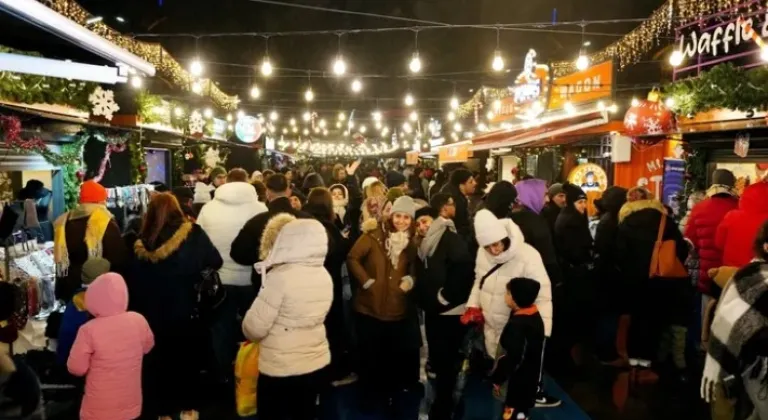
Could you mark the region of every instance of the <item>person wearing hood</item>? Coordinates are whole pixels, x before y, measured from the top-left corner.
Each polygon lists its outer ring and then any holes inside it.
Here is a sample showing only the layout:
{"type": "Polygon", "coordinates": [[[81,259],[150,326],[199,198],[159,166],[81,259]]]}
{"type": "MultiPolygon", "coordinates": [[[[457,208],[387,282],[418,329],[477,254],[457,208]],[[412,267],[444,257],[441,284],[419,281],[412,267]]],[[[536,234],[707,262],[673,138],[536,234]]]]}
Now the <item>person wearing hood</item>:
{"type": "Polygon", "coordinates": [[[768,219],[768,181],[760,181],[745,188],[739,200],[738,208],[731,211],[727,214],[718,227],[715,239],[715,244],[722,252],[722,266],[741,267],[749,263],[753,255],[750,244],[754,243],[755,239],[760,228],[768,219]]]}
{"type": "Polygon", "coordinates": [[[55,296],[60,300],[69,301],[81,287],[81,269],[86,260],[96,257],[102,257],[109,261],[114,272],[123,272],[128,264],[129,252],[111,212],[106,208],[107,190],[92,179],[81,184],[79,203],[78,207],[60,216],[54,223],[54,260],[56,264],[55,296]]]}
{"type": "Polygon", "coordinates": [[[432,198],[432,207],[439,215],[431,223],[419,245],[415,271],[418,280],[415,292],[421,309],[425,315],[425,326],[431,369],[436,375],[436,384],[435,398],[431,408],[429,418],[436,420],[453,418],[453,393],[462,358],[460,351],[467,328],[460,323],[460,317],[465,310],[465,304],[473,285],[473,260],[467,245],[457,234],[452,219],[455,213],[455,205],[451,196],[440,192],[432,198]]]}
{"type": "Polygon", "coordinates": [[[238,343],[242,341],[239,324],[255,297],[255,293],[250,283],[251,267],[238,264],[230,256],[232,242],[248,220],[257,215],[268,211],[266,205],[258,201],[256,190],[247,181],[247,172],[237,167],[229,172],[226,183],[219,187],[212,201],[203,206],[196,222],[208,236],[223,259],[223,264],[219,272],[220,279],[226,291],[226,297],[217,310],[211,329],[212,342],[219,369],[218,373],[219,379],[224,383],[234,381],[232,367],[237,353],[238,343]]]}
{"type": "Polygon", "coordinates": [[[82,326],[78,332],[67,361],[67,367],[70,373],[76,376],[86,376],[85,392],[80,411],[80,419],[85,420],[132,420],[138,418],[142,411],[142,379],[141,374],[144,357],[154,346],[154,337],[145,317],[135,312],[128,311],[129,298],[126,283],[118,273],[107,273],[98,277],[87,289],[84,300],[89,312],[94,318],[82,326]]]}
{"type": "Polygon", "coordinates": [[[254,268],[262,274],[263,288],[243,319],[242,330],[247,339],[260,344],[257,403],[259,419],[314,419],[317,415],[316,401],[320,392],[327,384],[327,367],[331,362],[331,354],[324,324],[332,304],[334,287],[331,276],[323,266],[328,250],[328,239],[325,228],[320,222],[310,219],[299,219],[289,214],[280,214],[269,220],[263,232],[259,254],[260,261],[254,268]]]}
{"type": "Polygon", "coordinates": [[[693,245],[699,258],[699,269],[697,287],[699,292],[715,298],[719,297],[721,290],[708,275],[710,269],[717,268],[722,265],[722,251],[715,245],[715,238],[717,230],[727,213],[738,207],[738,198],[734,188],[736,180],[732,172],[724,169],[716,169],[712,175],[713,183],[707,190],[707,198],[695,206],[690,213],[684,235],[693,245]]]}
{"type": "MultiPolygon", "coordinates": [[[[359,166],[361,161],[358,160],[343,168],[344,174],[343,183],[331,185],[330,190],[333,200],[334,213],[336,214],[336,222],[341,230],[351,241],[355,241],[360,235],[360,221],[362,210],[363,199],[359,183],[355,174],[359,166]]],[[[336,177],[341,176],[337,172],[336,177]]]]}
{"type": "Polygon", "coordinates": [[[211,169],[209,174],[210,186],[210,198],[213,199],[215,195],[215,190],[226,183],[227,176],[227,172],[225,168],[218,166],[211,169]]]}
{"type": "MultiPolygon", "coordinates": [[[[502,333],[511,315],[511,310],[506,303],[507,285],[511,279],[523,277],[535,280],[541,285],[534,303],[540,312],[544,325],[545,338],[551,336],[553,323],[552,286],[541,257],[536,250],[525,242],[520,228],[508,218],[498,218],[487,209],[482,209],[475,214],[474,229],[479,247],[475,263],[475,281],[462,318],[463,323],[479,322],[483,327],[485,349],[488,356],[495,361],[502,333]]],[[[537,406],[550,407],[559,405],[560,401],[546,395],[540,387],[535,401],[537,406]]],[[[542,353],[540,371],[543,371],[544,358],[542,353]]],[[[544,375],[539,375],[539,382],[544,375]]]]}
{"type": "Polygon", "coordinates": [[[551,231],[552,235],[554,235],[556,222],[559,215],[562,210],[566,205],[566,195],[563,189],[563,184],[559,183],[555,183],[550,186],[547,192],[547,201],[540,214],[546,219],[551,231]]]}
{"type": "Polygon", "coordinates": [[[145,317],[155,335],[155,347],[145,360],[144,371],[144,387],[145,415],[153,417],[175,416],[181,413],[182,420],[197,420],[200,403],[200,373],[210,347],[207,327],[199,320],[197,290],[203,271],[218,270],[224,265],[220,254],[204,230],[186,219],[174,196],[167,193],[154,195],[149,204],[144,224],[134,247],[136,257],[129,278],[129,287],[131,308],[145,317]]]}
{"type": "MultiPolygon", "coordinates": [[[[652,361],[662,359],[660,349],[662,334],[671,335],[669,339],[678,350],[684,350],[688,323],[690,319],[690,303],[694,294],[688,277],[676,278],[651,277],[649,273],[662,222],[666,223],[662,232],[662,241],[674,241],[677,258],[682,266],[688,254],[688,245],[663,204],[642,187],[634,187],[627,192],[627,201],[619,211],[619,225],[615,248],[617,265],[628,289],[627,295],[631,298],[627,302],[631,319],[628,340],[629,361],[632,368],[639,368],[638,380],[656,380],[658,375],[649,370],[652,361]]],[[[685,351],[674,354],[674,362],[681,374],[685,368],[685,351]]]]}
{"type": "Polygon", "coordinates": [[[347,187],[342,184],[335,184],[330,186],[329,190],[331,194],[333,202],[334,218],[334,222],[343,230],[346,225],[345,220],[347,213],[347,207],[349,204],[349,195],[347,187]]]}
{"type": "Polygon", "coordinates": [[[626,313],[628,309],[626,305],[627,295],[626,285],[618,268],[618,258],[616,244],[619,226],[619,211],[626,201],[627,191],[624,187],[612,186],[606,189],[601,197],[596,202],[603,210],[597,225],[595,237],[595,252],[597,256],[595,263],[595,275],[597,279],[597,298],[598,310],[600,314],[598,323],[599,325],[596,346],[596,355],[601,362],[612,364],[623,364],[615,344],[619,316],[626,313]]]}
{"type": "Polygon", "coordinates": [[[347,265],[351,275],[356,281],[358,290],[354,297],[354,305],[359,346],[359,376],[363,394],[361,408],[366,411],[381,409],[392,403],[396,405],[406,396],[404,392],[418,385],[420,359],[419,355],[420,335],[416,314],[411,304],[410,293],[414,286],[414,280],[410,273],[417,252],[413,243],[415,208],[412,198],[404,196],[397,199],[392,207],[390,218],[378,222],[372,219],[364,222],[363,233],[348,254],[347,265]]]}

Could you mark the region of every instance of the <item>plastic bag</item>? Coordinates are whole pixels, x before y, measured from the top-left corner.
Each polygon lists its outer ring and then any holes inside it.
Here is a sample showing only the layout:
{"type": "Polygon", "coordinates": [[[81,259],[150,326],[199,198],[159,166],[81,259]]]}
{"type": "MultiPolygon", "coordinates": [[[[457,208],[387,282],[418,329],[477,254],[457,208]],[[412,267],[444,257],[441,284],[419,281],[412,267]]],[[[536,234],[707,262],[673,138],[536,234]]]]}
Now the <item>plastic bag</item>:
{"type": "Polygon", "coordinates": [[[238,415],[244,417],[255,415],[257,412],[257,384],[259,373],[258,365],[259,353],[259,344],[247,341],[242,343],[238,352],[235,364],[236,392],[236,403],[238,415]]]}

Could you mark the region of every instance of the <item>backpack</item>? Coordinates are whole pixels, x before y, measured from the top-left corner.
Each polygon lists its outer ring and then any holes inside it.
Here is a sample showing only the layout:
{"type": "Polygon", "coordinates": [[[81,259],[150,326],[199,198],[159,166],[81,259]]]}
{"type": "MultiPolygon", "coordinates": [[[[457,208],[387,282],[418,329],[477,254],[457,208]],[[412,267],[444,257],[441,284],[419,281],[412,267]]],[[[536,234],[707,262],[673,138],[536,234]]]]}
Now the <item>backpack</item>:
{"type": "Polygon", "coordinates": [[[657,239],[655,243],[651,260],[650,273],[650,277],[657,277],[674,279],[687,278],[689,274],[686,268],[677,256],[676,249],[676,244],[674,240],[663,240],[663,236],[666,229],[667,215],[663,213],[658,231],[657,239]]]}

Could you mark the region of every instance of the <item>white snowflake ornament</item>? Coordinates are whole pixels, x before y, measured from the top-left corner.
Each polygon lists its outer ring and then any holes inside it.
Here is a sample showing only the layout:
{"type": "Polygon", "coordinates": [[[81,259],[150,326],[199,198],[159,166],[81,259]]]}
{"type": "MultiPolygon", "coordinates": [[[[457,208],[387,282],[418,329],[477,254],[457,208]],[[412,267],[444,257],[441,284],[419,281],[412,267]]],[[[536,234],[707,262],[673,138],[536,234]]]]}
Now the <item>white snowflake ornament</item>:
{"type": "Polygon", "coordinates": [[[190,116],[189,121],[189,130],[191,134],[195,134],[202,133],[205,122],[204,122],[202,114],[198,111],[194,111],[190,116]]]}
{"type": "Polygon", "coordinates": [[[644,127],[647,133],[651,135],[658,134],[662,134],[663,130],[659,119],[655,118],[649,118],[644,122],[644,127]]]}
{"type": "Polygon", "coordinates": [[[98,85],[93,92],[89,96],[89,101],[92,105],[92,115],[98,116],[102,116],[111,122],[114,113],[120,109],[119,105],[114,101],[114,92],[111,90],[104,90],[98,85]]]}
{"type": "Polygon", "coordinates": [[[204,160],[206,167],[210,168],[214,168],[222,161],[219,154],[219,150],[213,147],[210,147],[206,150],[204,160]]]}
{"type": "Polygon", "coordinates": [[[628,112],[625,117],[625,119],[624,124],[626,128],[632,130],[636,127],[638,122],[637,120],[637,116],[638,115],[633,112],[628,112]]]}

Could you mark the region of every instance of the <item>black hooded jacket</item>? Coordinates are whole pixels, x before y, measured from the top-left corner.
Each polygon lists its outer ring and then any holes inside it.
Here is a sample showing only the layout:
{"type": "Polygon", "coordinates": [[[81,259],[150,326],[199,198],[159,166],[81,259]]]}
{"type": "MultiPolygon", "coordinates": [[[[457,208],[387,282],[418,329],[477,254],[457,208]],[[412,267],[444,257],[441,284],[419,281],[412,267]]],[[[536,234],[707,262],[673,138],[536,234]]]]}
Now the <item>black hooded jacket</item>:
{"type": "MultiPolygon", "coordinates": [[[[469,209],[469,202],[467,198],[459,189],[459,187],[447,182],[441,189],[441,193],[446,193],[451,195],[454,201],[456,209],[454,221],[457,232],[467,244],[473,244],[476,241],[474,237],[473,226],[469,209]]],[[[470,245],[470,251],[472,251],[472,246],[470,245]]]]}
{"type": "Polygon", "coordinates": [[[466,303],[474,283],[474,258],[470,253],[468,245],[455,233],[447,229],[442,235],[433,254],[424,260],[417,258],[415,264],[416,281],[415,290],[420,306],[425,312],[439,314],[452,309],[459,305],[466,303]],[[438,298],[438,292],[443,300],[438,298]]]}
{"type": "Polygon", "coordinates": [[[596,264],[596,273],[599,286],[598,290],[602,295],[599,300],[607,309],[622,310],[621,300],[625,297],[625,285],[619,270],[619,257],[617,249],[617,240],[619,228],[619,213],[626,200],[627,189],[614,186],[608,188],[599,200],[599,205],[603,211],[597,226],[595,238],[595,251],[597,255],[596,264]]]}
{"type": "Polygon", "coordinates": [[[586,199],[586,195],[577,185],[566,183],[563,187],[566,194],[567,202],[566,206],[558,216],[555,226],[555,244],[559,258],[564,270],[570,267],[586,266],[592,262],[593,239],[588,226],[588,219],[586,214],[579,213],[573,204],[580,199],[586,199]]]}

